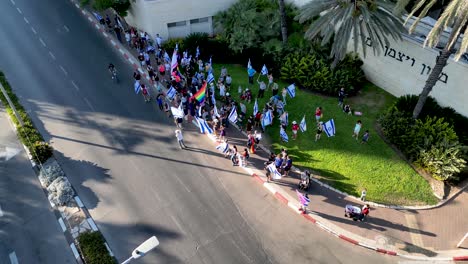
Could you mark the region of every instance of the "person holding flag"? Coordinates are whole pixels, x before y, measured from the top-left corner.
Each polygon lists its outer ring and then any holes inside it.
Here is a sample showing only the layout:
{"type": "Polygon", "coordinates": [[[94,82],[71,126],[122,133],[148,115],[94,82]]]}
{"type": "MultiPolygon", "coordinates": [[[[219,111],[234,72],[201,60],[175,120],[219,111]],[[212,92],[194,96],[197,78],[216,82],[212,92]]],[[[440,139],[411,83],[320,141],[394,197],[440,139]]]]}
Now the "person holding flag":
{"type": "Polygon", "coordinates": [[[299,126],[301,130],[301,132],[302,132],[304,133],[307,129],[305,117],[305,114],[303,118],[301,121],[299,126]]]}
{"type": "Polygon", "coordinates": [[[248,78],[249,84],[253,84],[254,82],[253,83],[254,76],[256,72],[253,68],[250,63],[250,59],[249,58],[249,62],[250,68],[249,66],[247,72],[248,74],[248,78]]]}
{"type": "Polygon", "coordinates": [[[299,210],[303,212],[303,214],[307,214],[307,209],[308,205],[310,202],[310,200],[307,193],[301,194],[297,189],[296,191],[297,195],[300,203],[301,204],[301,208],[299,210]]]}

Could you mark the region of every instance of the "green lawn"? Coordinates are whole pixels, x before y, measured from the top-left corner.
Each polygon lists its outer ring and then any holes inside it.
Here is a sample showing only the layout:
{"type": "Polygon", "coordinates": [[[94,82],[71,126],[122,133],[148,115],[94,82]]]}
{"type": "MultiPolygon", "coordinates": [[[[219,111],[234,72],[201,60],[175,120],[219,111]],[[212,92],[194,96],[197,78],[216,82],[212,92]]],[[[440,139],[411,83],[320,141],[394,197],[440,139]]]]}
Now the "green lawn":
{"type": "MultiPolygon", "coordinates": [[[[309,169],[319,175],[321,180],[342,191],[358,196],[363,188],[367,188],[367,199],[379,203],[405,205],[436,204],[437,200],[433,195],[429,184],[420,176],[387,145],[377,134],[374,127],[380,112],[390,105],[395,98],[383,90],[368,82],[359,95],[344,101],[351,105],[353,110],[363,112],[362,117],[345,115],[338,106],[337,98],[319,95],[296,89],[296,97],[292,99],[288,96],[286,110],[288,111],[290,124],[294,120],[299,123],[305,113],[308,130],[304,133],[298,132],[298,140],[291,140],[291,133],[290,125],[287,131],[290,139],[288,143],[281,142],[279,135],[279,120],[275,118],[273,125],[267,127],[266,132],[273,147],[277,151],[283,147],[287,149],[292,157],[296,166],[309,169]],[[315,142],[316,127],[314,114],[316,106],[321,106],[323,110],[323,122],[333,118],[336,126],[336,136],[328,138],[324,132],[320,141],[315,142]],[[361,136],[365,130],[370,130],[370,139],[368,144],[361,144],[352,137],[353,128],[358,119],[362,120],[361,136]]],[[[255,96],[258,92],[258,85],[249,86],[245,65],[225,65],[233,79],[233,83],[230,93],[237,101],[239,97],[237,90],[238,86],[247,87],[253,90],[255,96]]],[[[260,111],[271,95],[271,90],[267,90],[264,98],[258,101],[260,111]]],[[[215,76],[219,76],[221,65],[215,65],[215,76]]],[[[247,105],[249,115],[253,112],[253,102],[247,105]]],[[[286,84],[279,81],[280,91],[286,84]]],[[[267,84],[266,75],[261,77],[267,84]]]]}

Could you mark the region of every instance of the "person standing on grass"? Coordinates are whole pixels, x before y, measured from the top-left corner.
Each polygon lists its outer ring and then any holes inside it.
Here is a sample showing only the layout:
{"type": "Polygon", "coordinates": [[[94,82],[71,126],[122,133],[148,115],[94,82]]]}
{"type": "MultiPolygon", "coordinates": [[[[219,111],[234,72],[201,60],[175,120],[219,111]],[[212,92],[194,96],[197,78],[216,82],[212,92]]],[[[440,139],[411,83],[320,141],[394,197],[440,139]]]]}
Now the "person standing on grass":
{"type": "Polygon", "coordinates": [[[286,87],[285,86],[282,90],[282,95],[284,107],[286,105],[287,91],[286,87]]]}
{"type": "Polygon", "coordinates": [[[338,93],[338,102],[339,100],[338,105],[340,107],[342,107],[344,102],[345,92],[344,88],[341,88],[338,93]]]}
{"type": "Polygon", "coordinates": [[[315,141],[319,140],[323,131],[323,122],[320,121],[317,125],[317,129],[315,139],[315,141]]]}
{"type": "Polygon", "coordinates": [[[232,78],[228,73],[225,80],[226,88],[226,90],[229,91],[232,83],[232,78]]]}
{"type": "Polygon", "coordinates": [[[272,91],[272,96],[276,96],[278,94],[279,88],[278,84],[275,82],[271,85],[272,91]]]}
{"type": "Polygon", "coordinates": [[[254,76],[256,72],[253,68],[249,68],[247,72],[248,72],[248,80],[249,84],[252,84],[253,86],[254,82],[253,83],[254,76]]]}
{"type": "Polygon", "coordinates": [[[361,193],[360,200],[364,202],[366,201],[366,198],[367,190],[364,188],[361,193]]]}
{"type": "Polygon", "coordinates": [[[184,140],[183,135],[181,130],[175,130],[175,135],[178,141],[179,145],[181,149],[187,148],[184,142],[184,140]]]}
{"type": "Polygon", "coordinates": [[[271,72],[268,76],[268,88],[269,88],[273,85],[274,79],[273,75],[272,74],[271,72]]]}
{"type": "Polygon", "coordinates": [[[292,124],[293,140],[296,140],[297,138],[297,133],[299,129],[299,126],[296,121],[293,121],[292,124]]]}
{"type": "Polygon", "coordinates": [[[262,80],[263,81],[258,81],[257,79],[257,81],[259,85],[259,89],[258,96],[256,97],[260,98],[263,98],[264,96],[265,91],[267,87],[264,81],[262,80]]]}
{"type": "Polygon", "coordinates": [[[362,124],[361,120],[358,120],[356,124],[354,129],[353,134],[352,136],[356,138],[357,141],[359,137],[359,135],[360,129],[362,128],[362,124]]]}
{"type": "Polygon", "coordinates": [[[361,144],[363,144],[368,143],[369,137],[369,130],[366,130],[362,138],[361,144]]]}
{"type": "Polygon", "coordinates": [[[321,121],[320,120],[323,116],[322,108],[320,106],[316,108],[315,115],[316,121],[317,123],[321,121]]]}

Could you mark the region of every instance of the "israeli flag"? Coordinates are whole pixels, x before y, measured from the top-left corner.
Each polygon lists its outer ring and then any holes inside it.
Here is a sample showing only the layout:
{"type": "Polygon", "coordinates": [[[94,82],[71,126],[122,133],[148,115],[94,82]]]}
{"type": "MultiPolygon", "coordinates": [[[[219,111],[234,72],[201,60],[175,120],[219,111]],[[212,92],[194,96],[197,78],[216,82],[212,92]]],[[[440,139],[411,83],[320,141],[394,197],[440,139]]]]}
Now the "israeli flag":
{"type": "Polygon", "coordinates": [[[287,91],[291,98],[294,98],[295,96],[295,86],[296,85],[292,84],[287,87],[287,91]]]}
{"type": "Polygon", "coordinates": [[[272,115],[270,110],[268,110],[263,116],[261,123],[263,124],[261,124],[263,128],[264,130],[267,125],[271,125],[273,120],[272,115]]]}
{"type": "Polygon", "coordinates": [[[164,57],[167,62],[171,61],[171,59],[167,52],[165,52],[164,57]]]}
{"type": "Polygon", "coordinates": [[[210,55],[209,63],[211,67],[212,65],[212,57],[210,55]]]}
{"type": "Polygon", "coordinates": [[[251,69],[252,67],[251,62],[249,57],[248,66],[247,64],[247,69],[251,69]]]}
{"type": "Polygon", "coordinates": [[[171,111],[173,116],[177,118],[182,118],[184,117],[184,113],[181,107],[177,108],[173,107],[171,107],[171,111]]]}
{"type": "Polygon", "coordinates": [[[198,58],[200,55],[199,47],[197,45],[195,58],[198,58]]]}
{"type": "Polygon", "coordinates": [[[261,74],[263,75],[267,75],[268,74],[268,70],[265,64],[264,64],[261,70],[261,74]]]}
{"type": "Polygon", "coordinates": [[[334,120],[332,119],[323,124],[323,129],[329,138],[330,137],[335,135],[335,127],[334,120]]]}
{"type": "Polygon", "coordinates": [[[228,119],[232,122],[234,123],[236,122],[238,117],[237,113],[236,108],[234,105],[233,107],[230,114],[229,115],[228,119]]]}
{"type": "Polygon", "coordinates": [[[281,139],[285,142],[288,142],[288,136],[286,132],[282,127],[280,130],[280,135],[281,139]]]}
{"type": "Polygon", "coordinates": [[[216,104],[214,104],[214,110],[213,108],[214,116],[221,117],[221,116],[218,111],[216,104]]]}
{"type": "Polygon", "coordinates": [[[281,121],[287,125],[288,125],[288,112],[284,112],[281,116],[280,119],[281,121]]]}
{"type": "Polygon", "coordinates": [[[277,180],[281,179],[282,177],[281,173],[279,172],[278,171],[274,163],[272,163],[267,166],[268,171],[270,171],[272,178],[272,179],[277,180]]]}
{"type": "Polygon", "coordinates": [[[203,106],[201,104],[198,109],[198,117],[200,117],[201,119],[202,115],[202,110],[203,106]]]}
{"type": "Polygon", "coordinates": [[[140,82],[139,81],[135,81],[134,86],[135,93],[138,94],[140,92],[141,88],[140,82]]]}
{"type": "Polygon", "coordinates": [[[211,100],[213,105],[216,105],[215,93],[213,92],[211,96],[211,100]]]}
{"type": "Polygon", "coordinates": [[[169,100],[173,100],[177,92],[175,88],[172,85],[169,90],[166,93],[167,97],[171,99],[169,100]]]}
{"type": "Polygon", "coordinates": [[[227,152],[229,148],[229,144],[227,142],[223,142],[217,146],[216,149],[221,151],[223,153],[227,152]]]}
{"type": "Polygon", "coordinates": [[[303,118],[301,121],[299,126],[301,131],[301,132],[305,132],[307,129],[305,117],[305,114],[303,118]]]}
{"type": "Polygon", "coordinates": [[[256,98],[253,109],[253,115],[255,116],[258,112],[258,103],[256,98]]]}
{"type": "Polygon", "coordinates": [[[205,134],[206,133],[213,134],[213,130],[212,129],[204,119],[196,117],[197,123],[198,121],[199,128],[201,133],[205,134]]]}
{"type": "Polygon", "coordinates": [[[207,82],[210,83],[214,82],[215,80],[215,78],[212,72],[210,72],[207,77],[207,82]]]}

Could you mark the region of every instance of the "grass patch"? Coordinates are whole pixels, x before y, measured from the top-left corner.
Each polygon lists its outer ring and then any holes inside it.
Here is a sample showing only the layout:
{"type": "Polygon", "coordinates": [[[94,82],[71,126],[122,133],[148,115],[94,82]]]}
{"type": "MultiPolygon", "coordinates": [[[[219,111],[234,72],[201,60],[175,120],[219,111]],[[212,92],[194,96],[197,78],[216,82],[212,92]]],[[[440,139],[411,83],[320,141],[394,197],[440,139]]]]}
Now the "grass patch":
{"type": "Polygon", "coordinates": [[[86,264],[113,264],[117,263],[113,257],[109,253],[104,243],[104,239],[101,234],[102,233],[96,232],[87,232],[79,235],[77,239],[79,243],[79,247],[84,259],[86,264]]]}
{"type": "MultiPolygon", "coordinates": [[[[292,156],[295,165],[312,170],[321,176],[321,180],[340,190],[359,197],[362,188],[367,188],[367,199],[378,203],[406,205],[435,204],[438,200],[433,194],[428,182],[419,175],[386,144],[377,134],[375,128],[377,117],[395,100],[393,96],[371,83],[367,83],[356,97],[349,98],[344,101],[351,105],[352,109],[363,113],[361,117],[344,114],[338,106],[337,98],[315,94],[302,90],[296,90],[296,97],[292,99],[288,96],[286,109],[289,114],[289,122],[295,121],[299,123],[305,113],[308,130],[304,133],[298,132],[298,140],[291,140],[292,132],[289,125],[287,132],[290,138],[288,143],[281,143],[279,133],[279,121],[276,116],[272,126],[268,126],[266,131],[273,143],[273,148],[277,151],[283,147],[287,149],[292,156]],[[316,125],[314,114],[317,106],[323,107],[323,121],[334,118],[336,129],[336,136],[328,139],[324,132],[320,141],[315,142],[316,125]],[[370,130],[370,139],[368,144],[361,144],[352,137],[354,125],[359,118],[363,123],[361,134],[366,130],[370,130]]],[[[239,101],[238,86],[249,87],[256,96],[258,92],[258,85],[249,85],[245,65],[225,65],[233,79],[233,83],[230,92],[235,100],[239,101]]],[[[258,100],[260,110],[264,105],[271,96],[271,90],[266,90],[264,98],[258,100]]],[[[246,103],[248,110],[247,115],[252,114],[254,100],[251,104],[246,103]]],[[[214,65],[216,77],[220,71],[221,65],[214,65]]],[[[279,81],[280,90],[288,84],[279,81]]],[[[267,84],[266,75],[261,77],[267,84]]]]}

